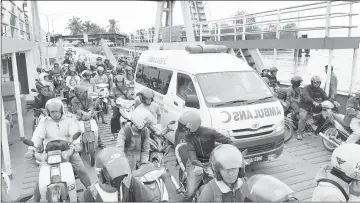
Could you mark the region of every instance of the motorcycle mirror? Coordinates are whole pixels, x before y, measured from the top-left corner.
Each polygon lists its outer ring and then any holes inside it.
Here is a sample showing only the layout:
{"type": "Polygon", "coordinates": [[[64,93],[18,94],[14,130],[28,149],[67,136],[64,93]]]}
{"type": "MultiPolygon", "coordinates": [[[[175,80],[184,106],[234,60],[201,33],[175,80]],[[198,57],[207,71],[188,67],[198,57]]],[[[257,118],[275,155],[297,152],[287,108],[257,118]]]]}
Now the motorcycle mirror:
{"type": "Polygon", "coordinates": [[[74,140],[75,140],[79,138],[81,134],[81,132],[78,132],[76,133],[72,136],[73,141],[74,140]]]}
{"type": "Polygon", "coordinates": [[[23,143],[28,146],[34,146],[34,145],[33,141],[29,139],[25,139],[24,141],[23,139],[23,143]]]}
{"type": "Polygon", "coordinates": [[[32,92],[37,92],[37,90],[35,89],[31,89],[32,92]]]}

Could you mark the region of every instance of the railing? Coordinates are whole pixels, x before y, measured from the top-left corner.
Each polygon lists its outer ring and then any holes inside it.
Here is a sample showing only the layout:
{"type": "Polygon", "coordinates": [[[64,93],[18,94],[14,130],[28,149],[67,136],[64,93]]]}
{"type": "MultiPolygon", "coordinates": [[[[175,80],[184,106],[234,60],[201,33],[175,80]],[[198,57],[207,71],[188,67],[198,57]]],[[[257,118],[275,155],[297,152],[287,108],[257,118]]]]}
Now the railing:
{"type": "Polygon", "coordinates": [[[2,2],[1,11],[2,16],[1,29],[1,36],[16,38],[26,40],[31,40],[30,25],[29,26],[28,16],[17,6],[16,6],[14,2],[10,1],[4,1],[2,2]]]}
{"type": "Polygon", "coordinates": [[[268,34],[267,38],[281,38],[282,32],[287,32],[294,33],[293,39],[297,37],[299,31],[308,31],[325,30],[325,32],[334,29],[348,29],[348,36],[351,37],[351,30],[358,27],[354,25],[351,18],[359,13],[353,13],[353,4],[360,2],[358,1],[348,1],[344,2],[338,1],[332,1],[329,11],[327,8],[327,1],[314,3],[290,7],[267,11],[250,14],[245,14],[217,20],[203,22],[199,22],[200,32],[194,33],[200,38],[201,42],[203,38],[209,38],[214,41],[227,40],[239,40],[237,36],[241,36],[240,40],[250,39],[264,39],[264,35],[268,34]],[[348,24],[322,26],[307,27],[300,25],[300,22],[320,20],[329,20],[332,18],[349,18],[348,24]],[[331,8],[337,7],[349,5],[349,12],[331,12],[331,8]],[[301,15],[307,11],[310,11],[314,14],[301,15]],[[248,37],[245,35],[259,35],[256,37],[248,37]],[[283,17],[281,16],[293,14],[291,17],[283,17]],[[270,35],[275,32],[275,37],[270,35]],[[204,24],[208,28],[202,28],[204,24]],[[326,9],[324,13],[321,9],[326,9]],[[283,26],[283,24],[287,24],[287,26],[283,26]],[[263,27],[268,26],[267,29],[263,27]]]}

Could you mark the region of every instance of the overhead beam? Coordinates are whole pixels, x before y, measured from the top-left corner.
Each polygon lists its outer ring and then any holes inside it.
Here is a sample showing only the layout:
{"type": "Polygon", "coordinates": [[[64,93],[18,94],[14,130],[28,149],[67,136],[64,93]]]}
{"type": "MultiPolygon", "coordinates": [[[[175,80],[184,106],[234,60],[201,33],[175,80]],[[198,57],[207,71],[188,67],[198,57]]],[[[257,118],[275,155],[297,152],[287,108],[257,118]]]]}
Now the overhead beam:
{"type": "Polygon", "coordinates": [[[259,49],[317,49],[355,49],[359,48],[360,37],[329,37],[325,38],[309,38],[287,39],[278,39],[256,40],[252,40],[230,41],[207,41],[206,44],[219,45],[224,45],[230,48],[236,48],[259,49]]]}

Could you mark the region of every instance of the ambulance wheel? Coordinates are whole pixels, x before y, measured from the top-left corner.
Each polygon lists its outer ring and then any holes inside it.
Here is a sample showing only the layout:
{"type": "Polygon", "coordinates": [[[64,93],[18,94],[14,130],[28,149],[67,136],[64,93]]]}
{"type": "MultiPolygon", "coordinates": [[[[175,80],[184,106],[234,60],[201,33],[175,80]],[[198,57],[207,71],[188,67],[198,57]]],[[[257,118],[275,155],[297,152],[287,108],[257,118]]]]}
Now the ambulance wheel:
{"type": "Polygon", "coordinates": [[[285,126],[284,139],[284,143],[286,143],[291,140],[291,139],[293,136],[295,132],[293,126],[289,123],[285,121],[285,126]]]}

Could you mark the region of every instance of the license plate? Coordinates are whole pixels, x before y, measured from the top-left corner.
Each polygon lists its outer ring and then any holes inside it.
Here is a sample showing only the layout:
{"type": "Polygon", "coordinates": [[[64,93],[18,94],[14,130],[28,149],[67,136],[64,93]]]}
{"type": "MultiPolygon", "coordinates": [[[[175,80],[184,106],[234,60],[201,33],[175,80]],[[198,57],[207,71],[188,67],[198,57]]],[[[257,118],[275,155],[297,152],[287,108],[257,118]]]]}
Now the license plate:
{"type": "Polygon", "coordinates": [[[254,162],[258,162],[263,160],[263,156],[256,156],[258,157],[254,157],[247,159],[245,159],[246,164],[249,164],[254,162]]]}

